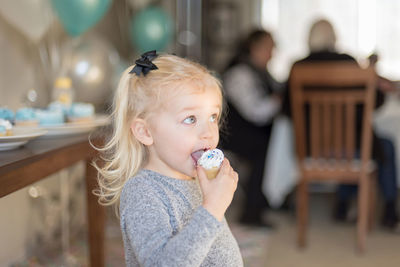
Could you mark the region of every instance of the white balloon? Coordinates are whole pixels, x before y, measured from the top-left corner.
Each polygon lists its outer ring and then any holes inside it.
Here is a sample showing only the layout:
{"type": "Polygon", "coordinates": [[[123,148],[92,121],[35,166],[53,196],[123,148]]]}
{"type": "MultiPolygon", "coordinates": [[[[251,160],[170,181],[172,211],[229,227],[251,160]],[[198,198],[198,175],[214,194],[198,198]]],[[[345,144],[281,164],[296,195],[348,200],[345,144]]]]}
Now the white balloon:
{"type": "Polygon", "coordinates": [[[108,101],[112,94],[112,79],[115,64],[120,60],[117,51],[107,42],[98,36],[92,34],[74,41],[63,48],[62,65],[62,72],[72,79],[72,84],[75,90],[76,101],[87,102],[93,103],[97,106],[101,106],[108,101]]]}
{"type": "Polygon", "coordinates": [[[9,23],[15,27],[30,39],[35,42],[38,42],[42,38],[49,28],[52,23],[54,19],[54,15],[49,0],[0,0],[0,13],[9,23]]]}

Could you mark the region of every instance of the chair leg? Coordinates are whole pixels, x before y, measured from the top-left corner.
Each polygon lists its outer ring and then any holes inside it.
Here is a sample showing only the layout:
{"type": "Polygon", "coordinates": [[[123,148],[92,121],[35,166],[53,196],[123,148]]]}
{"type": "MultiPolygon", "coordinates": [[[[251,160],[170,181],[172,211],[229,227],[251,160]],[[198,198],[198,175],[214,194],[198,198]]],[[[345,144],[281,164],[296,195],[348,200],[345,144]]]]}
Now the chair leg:
{"type": "Polygon", "coordinates": [[[299,247],[305,247],[306,243],[307,222],[308,216],[308,192],[307,183],[303,178],[298,185],[297,192],[297,214],[298,234],[298,238],[297,242],[299,247]]]}
{"type": "Polygon", "coordinates": [[[357,248],[358,252],[363,253],[364,253],[365,249],[366,236],[367,232],[368,218],[368,203],[369,205],[368,197],[369,193],[370,181],[367,176],[363,174],[360,178],[359,186],[358,201],[358,207],[359,213],[357,225],[357,248]]]}
{"type": "Polygon", "coordinates": [[[376,203],[377,187],[376,174],[374,173],[367,179],[370,181],[369,186],[369,207],[368,226],[368,232],[370,232],[375,226],[376,207],[376,203]]]}

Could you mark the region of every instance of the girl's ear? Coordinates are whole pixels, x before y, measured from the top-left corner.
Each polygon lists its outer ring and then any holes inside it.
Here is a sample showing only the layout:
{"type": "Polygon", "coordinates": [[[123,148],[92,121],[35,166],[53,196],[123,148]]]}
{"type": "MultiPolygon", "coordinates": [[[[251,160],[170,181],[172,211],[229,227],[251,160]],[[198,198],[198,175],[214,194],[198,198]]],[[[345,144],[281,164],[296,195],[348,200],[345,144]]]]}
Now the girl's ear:
{"type": "Polygon", "coordinates": [[[147,146],[149,146],[153,144],[153,139],[150,130],[146,121],[142,119],[138,118],[132,122],[132,123],[130,128],[132,132],[132,133],[138,141],[147,146]]]}

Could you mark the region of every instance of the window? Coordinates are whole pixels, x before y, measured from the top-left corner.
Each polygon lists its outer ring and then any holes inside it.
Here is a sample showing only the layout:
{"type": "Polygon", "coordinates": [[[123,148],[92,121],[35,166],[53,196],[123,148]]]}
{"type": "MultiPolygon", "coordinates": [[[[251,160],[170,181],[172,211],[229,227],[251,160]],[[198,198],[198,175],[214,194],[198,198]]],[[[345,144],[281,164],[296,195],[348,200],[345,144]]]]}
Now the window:
{"type": "Polygon", "coordinates": [[[394,0],[380,1],[374,0],[263,0],[261,11],[261,24],[273,33],[277,46],[273,60],[271,61],[270,70],[279,80],[286,80],[292,63],[308,54],[307,42],[309,29],[314,21],[321,18],[325,18],[331,22],[335,29],[337,37],[337,47],[340,52],[351,54],[362,64],[366,64],[366,59],[371,53],[376,52],[380,59],[377,66],[378,72],[382,75],[393,80],[399,80],[400,74],[400,20],[396,18],[400,11],[400,1],[394,0]]]}

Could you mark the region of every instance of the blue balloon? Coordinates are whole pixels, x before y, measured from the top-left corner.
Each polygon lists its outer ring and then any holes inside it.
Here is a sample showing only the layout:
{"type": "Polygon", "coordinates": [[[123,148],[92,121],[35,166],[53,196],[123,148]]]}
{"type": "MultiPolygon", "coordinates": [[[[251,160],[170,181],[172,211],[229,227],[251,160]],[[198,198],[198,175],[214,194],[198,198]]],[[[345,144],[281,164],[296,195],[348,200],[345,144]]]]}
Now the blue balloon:
{"type": "Polygon", "coordinates": [[[169,43],[171,39],[173,31],[173,26],[172,22],[170,18],[161,8],[153,7],[149,7],[139,12],[136,16],[132,17],[130,24],[130,38],[132,43],[142,52],[150,50],[155,50],[159,51],[165,49],[169,43]]]}
{"type": "Polygon", "coordinates": [[[68,34],[74,37],[80,35],[86,31],[100,20],[107,11],[110,6],[111,0],[52,0],[52,5],[65,29],[68,34]]]}

